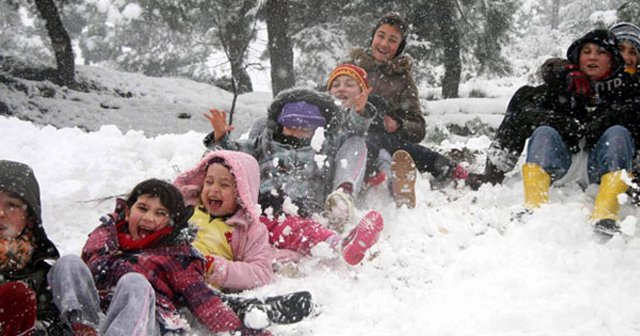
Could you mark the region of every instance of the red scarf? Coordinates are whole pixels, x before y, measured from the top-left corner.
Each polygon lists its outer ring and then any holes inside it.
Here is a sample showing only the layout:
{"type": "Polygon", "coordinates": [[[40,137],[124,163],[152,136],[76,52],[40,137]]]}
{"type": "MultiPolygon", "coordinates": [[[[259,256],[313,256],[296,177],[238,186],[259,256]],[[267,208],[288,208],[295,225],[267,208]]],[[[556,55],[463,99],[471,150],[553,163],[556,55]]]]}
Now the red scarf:
{"type": "Polygon", "coordinates": [[[119,244],[123,251],[131,251],[140,250],[148,247],[165,236],[171,233],[173,229],[173,227],[169,225],[162,229],[158,230],[147,236],[143,238],[136,240],[132,239],[131,235],[123,230],[128,224],[127,220],[122,220],[116,224],[117,235],[119,244]]]}

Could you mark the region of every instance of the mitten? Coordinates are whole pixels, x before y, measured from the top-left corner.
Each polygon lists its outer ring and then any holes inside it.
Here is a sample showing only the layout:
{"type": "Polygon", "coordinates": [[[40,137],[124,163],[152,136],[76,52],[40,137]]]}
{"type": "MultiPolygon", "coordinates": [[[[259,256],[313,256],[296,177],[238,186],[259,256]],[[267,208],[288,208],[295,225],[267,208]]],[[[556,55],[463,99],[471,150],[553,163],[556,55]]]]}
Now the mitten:
{"type": "Polygon", "coordinates": [[[468,176],[468,173],[466,169],[462,166],[460,164],[456,164],[452,173],[451,177],[458,180],[466,180],[468,176]]]}
{"type": "Polygon", "coordinates": [[[565,70],[567,71],[566,78],[567,91],[579,96],[585,97],[589,97],[591,88],[590,85],[590,81],[587,75],[583,72],[579,70],[579,66],[574,64],[565,64],[565,70]]]}

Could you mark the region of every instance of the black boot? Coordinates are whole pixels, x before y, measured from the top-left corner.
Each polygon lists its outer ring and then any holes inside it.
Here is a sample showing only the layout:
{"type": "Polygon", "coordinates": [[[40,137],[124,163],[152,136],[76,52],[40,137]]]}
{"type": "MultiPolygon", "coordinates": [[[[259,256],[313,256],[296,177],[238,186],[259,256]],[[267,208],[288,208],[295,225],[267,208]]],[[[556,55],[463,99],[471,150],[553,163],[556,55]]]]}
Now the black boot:
{"type": "Polygon", "coordinates": [[[620,232],[620,227],[616,221],[611,219],[603,219],[597,221],[594,226],[594,231],[598,234],[605,238],[610,238],[614,236],[618,232],[620,232]]]}
{"type": "Polygon", "coordinates": [[[467,178],[465,182],[473,190],[477,190],[481,185],[485,183],[489,183],[493,185],[503,182],[505,176],[505,172],[503,172],[496,167],[489,159],[487,159],[484,172],[480,174],[476,173],[469,173],[467,178]]]}
{"type": "Polygon", "coordinates": [[[266,313],[270,322],[276,324],[289,324],[298,322],[309,315],[313,309],[312,295],[306,291],[301,291],[284,295],[269,297],[263,300],[255,299],[249,299],[238,297],[224,297],[225,302],[237,313],[239,317],[243,320],[246,313],[253,309],[258,309],[266,313]]]}

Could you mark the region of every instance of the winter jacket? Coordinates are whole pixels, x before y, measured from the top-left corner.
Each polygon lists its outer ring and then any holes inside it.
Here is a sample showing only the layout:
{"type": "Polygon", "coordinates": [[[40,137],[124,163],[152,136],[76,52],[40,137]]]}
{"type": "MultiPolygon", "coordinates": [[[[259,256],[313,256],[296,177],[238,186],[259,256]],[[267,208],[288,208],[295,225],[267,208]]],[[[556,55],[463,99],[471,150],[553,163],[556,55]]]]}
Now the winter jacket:
{"type": "Polygon", "coordinates": [[[198,321],[211,331],[218,332],[236,330],[241,326],[240,320],[221,300],[215,291],[206,284],[204,277],[204,258],[190,246],[191,234],[186,219],[176,222],[171,234],[150,247],[132,251],[125,251],[119,244],[116,225],[124,220],[124,207],[119,206],[113,214],[103,217],[102,224],[91,233],[82,250],[82,258],[92,272],[100,297],[102,308],[106,310],[110,303],[118,280],[127,273],[136,272],[145,276],[155,290],[157,318],[164,330],[170,330],[179,332],[189,330],[189,326],[186,320],[180,316],[178,309],[185,306],[191,311],[198,321]]]}
{"type": "Polygon", "coordinates": [[[211,150],[221,147],[225,149],[240,151],[250,154],[258,161],[261,181],[260,185],[259,202],[263,209],[272,208],[276,214],[283,212],[283,204],[287,196],[298,208],[298,213],[304,217],[322,211],[326,196],[331,192],[335,165],[340,163],[335,160],[337,151],[348,137],[356,135],[357,131],[346,129],[347,117],[329,94],[308,89],[295,88],[278,93],[268,110],[268,118],[260,130],[251,130],[258,136],[244,140],[233,141],[226,135],[219,144],[212,143],[213,134],[209,134],[204,140],[205,146],[211,150]],[[324,128],[322,144],[315,143],[295,145],[280,141],[282,134],[282,127],[276,122],[284,104],[302,100],[309,102],[319,107],[328,124],[324,128]]]}
{"type": "Polygon", "coordinates": [[[259,220],[258,193],[260,182],[259,170],[256,160],[251,156],[241,152],[220,150],[207,153],[196,167],[181,174],[174,180],[174,185],[180,189],[187,204],[197,204],[203,186],[208,165],[213,158],[222,158],[229,167],[236,180],[236,185],[239,202],[239,209],[229,218],[225,220],[226,224],[233,227],[230,244],[232,249],[233,261],[215,257],[214,270],[210,277],[212,281],[226,289],[237,290],[243,290],[258,287],[272,282],[274,277],[272,266],[273,256],[273,250],[269,243],[267,229],[259,220]]]}
{"type": "MultiPolygon", "coordinates": [[[[507,172],[513,169],[526,140],[537,126],[547,125],[553,127],[558,131],[570,150],[575,153],[580,149],[579,144],[581,139],[585,139],[585,149],[592,148],[606,129],[614,125],[620,125],[626,127],[636,139],[640,141],[640,102],[638,98],[638,79],[624,72],[624,62],[616,48],[611,48],[614,62],[612,73],[606,78],[598,81],[591,81],[591,97],[582,97],[568,91],[566,77],[569,71],[565,65],[573,62],[566,60],[554,59],[545,62],[541,70],[545,83],[539,86],[525,86],[516,91],[508,105],[505,117],[496,134],[496,138],[487,152],[488,158],[500,171],[507,172]]],[[[579,38],[566,53],[577,61],[577,51],[585,40],[579,38]]]]}
{"type": "Polygon", "coordinates": [[[379,117],[372,123],[371,128],[383,128],[382,117],[386,114],[398,122],[400,126],[398,132],[401,137],[408,141],[418,143],[425,137],[426,123],[422,113],[418,95],[418,89],[411,75],[412,61],[411,57],[407,55],[402,55],[382,64],[377,64],[370,51],[359,48],[349,51],[347,63],[355,64],[367,71],[369,83],[373,89],[372,94],[379,95],[385,98],[389,104],[389,109],[385,111],[378,111],[379,117]]]}
{"type": "Polygon", "coordinates": [[[37,302],[37,319],[44,324],[49,334],[57,334],[61,332],[58,311],[53,303],[46,276],[53,262],[59,258],[58,250],[48,237],[42,224],[40,193],[38,183],[31,168],[25,164],[6,160],[0,160],[0,190],[9,191],[20,195],[26,203],[34,221],[31,231],[34,248],[30,259],[24,269],[0,273],[0,284],[11,281],[22,281],[26,283],[36,292],[37,302]]]}

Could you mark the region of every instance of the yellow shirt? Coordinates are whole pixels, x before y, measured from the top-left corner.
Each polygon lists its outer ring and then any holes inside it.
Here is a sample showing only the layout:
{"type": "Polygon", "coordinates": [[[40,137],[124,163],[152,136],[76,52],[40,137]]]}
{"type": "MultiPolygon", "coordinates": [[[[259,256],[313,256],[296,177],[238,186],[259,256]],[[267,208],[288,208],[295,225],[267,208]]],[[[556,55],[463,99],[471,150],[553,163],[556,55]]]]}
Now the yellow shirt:
{"type": "Polygon", "coordinates": [[[209,213],[197,206],[190,220],[193,223],[198,226],[198,232],[196,238],[193,243],[194,247],[205,256],[209,255],[213,255],[221,257],[227,260],[233,260],[233,254],[230,243],[230,239],[233,229],[220,218],[214,218],[212,221],[209,213]]]}

